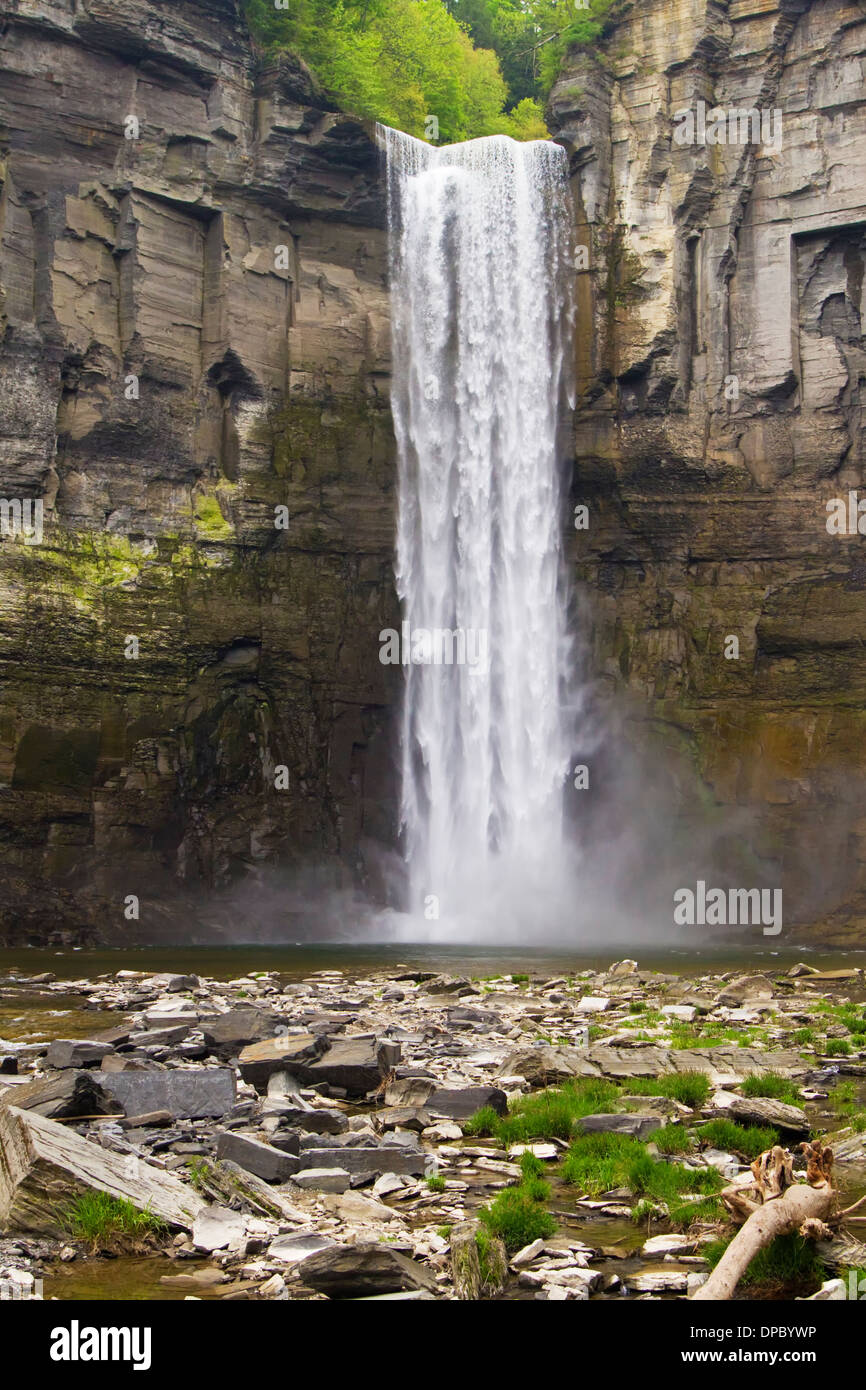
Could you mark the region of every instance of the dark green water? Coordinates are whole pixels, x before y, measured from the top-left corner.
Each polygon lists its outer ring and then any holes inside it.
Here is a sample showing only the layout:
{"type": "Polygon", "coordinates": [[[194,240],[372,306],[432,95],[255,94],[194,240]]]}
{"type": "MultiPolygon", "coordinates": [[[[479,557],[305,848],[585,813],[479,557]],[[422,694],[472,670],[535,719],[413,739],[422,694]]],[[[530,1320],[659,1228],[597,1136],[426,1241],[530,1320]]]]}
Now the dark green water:
{"type": "Polygon", "coordinates": [[[866,951],[822,951],[799,947],[784,950],[748,945],[708,947],[702,951],[679,949],[624,950],[587,954],[562,948],[523,948],[511,946],[472,946],[393,944],[355,946],[343,943],[320,945],[204,946],[67,950],[13,949],[0,950],[0,980],[50,971],[60,979],[92,979],[126,969],[154,972],[191,972],[224,981],[256,971],[275,971],[289,979],[328,969],[360,974],[380,970],[416,969],[471,976],[523,973],[553,974],[607,969],[614,960],[630,953],[641,968],[681,975],[694,975],[738,969],[786,969],[801,959],[822,970],[866,965],[866,951]]]}

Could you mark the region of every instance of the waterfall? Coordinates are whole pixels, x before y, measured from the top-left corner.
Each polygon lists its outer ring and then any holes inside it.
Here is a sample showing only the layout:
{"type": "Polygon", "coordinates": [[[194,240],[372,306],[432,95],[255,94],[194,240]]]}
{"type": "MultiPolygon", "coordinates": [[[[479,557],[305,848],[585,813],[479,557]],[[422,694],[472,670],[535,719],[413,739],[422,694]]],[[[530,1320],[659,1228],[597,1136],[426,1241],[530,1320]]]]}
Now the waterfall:
{"type": "Polygon", "coordinates": [[[450,930],[467,941],[528,932],[544,913],[561,913],[564,874],[563,791],[571,751],[566,693],[568,651],[561,543],[563,497],[558,437],[571,376],[573,247],[566,155],[552,142],[517,143],[501,135],[439,149],[381,127],[388,169],[393,361],[392,403],[398,451],[397,586],[403,612],[398,655],[406,670],[402,726],[402,829],[409,876],[410,910],[435,939],[450,930]]]}

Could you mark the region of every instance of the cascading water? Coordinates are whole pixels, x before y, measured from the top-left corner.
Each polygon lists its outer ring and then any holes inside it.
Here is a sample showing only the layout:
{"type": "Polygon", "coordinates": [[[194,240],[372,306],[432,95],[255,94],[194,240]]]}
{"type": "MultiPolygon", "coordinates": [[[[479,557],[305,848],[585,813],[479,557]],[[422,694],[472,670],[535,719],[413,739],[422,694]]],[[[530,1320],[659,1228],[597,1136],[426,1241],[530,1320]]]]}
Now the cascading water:
{"type": "Polygon", "coordinates": [[[557,444],[572,336],[572,236],[566,153],[551,142],[520,143],[498,136],[437,149],[391,129],[380,128],[388,163],[394,377],[392,399],[399,458],[396,574],[403,615],[400,652],[406,675],[402,736],[402,822],[409,876],[410,911],[431,937],[475,940],[527,933],[562,912],[566,859],[563,831],[563,784],[571,756],[566,691],[568,641],[561,557],[562,487],[557,444]]]}

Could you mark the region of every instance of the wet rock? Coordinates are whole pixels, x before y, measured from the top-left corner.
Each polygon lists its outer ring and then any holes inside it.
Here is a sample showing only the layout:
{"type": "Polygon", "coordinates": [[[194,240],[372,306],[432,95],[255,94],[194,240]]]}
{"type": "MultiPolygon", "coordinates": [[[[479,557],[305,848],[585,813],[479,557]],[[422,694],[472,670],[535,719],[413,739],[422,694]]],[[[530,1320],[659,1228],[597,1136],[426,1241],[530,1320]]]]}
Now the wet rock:
{"type": "Polygon", "coordinates": [[[321,1135],[339,1135],[348,1131],[349,1123],[347,1116],[337,1110],[315,1109],[303,1110],[290,1107],[280,1112],[280,1119],[282,1124],[298,1128],[312,1134],[321,1135]]]}
{"type": "Polygon", "coordinates": [[[449,1119],[462,1119],[467,1118],[483,1107],[491,1106],[497,1114],[504,1115],[507,1110],[507,1095],[499,1088],[488,1086],[471,1086],[459,1088],[437,1088],[430,1095],[424,1107],[433,1117],[449,1119]]]}
{"type": "Polygon", "coordinates": [[[431,1272],[415,1261],[385,1246],[373,1245],[340,1246],[315,1253],[303,1262],[302,1281],[311,1288],[332,1298],[354,1298],[417,1290],[436,1291],[436,1281],[431,1272]]]}
{"type": "Polygon", "coordinates": [[[126,1070],[116,1073],[102,1073],[101,1083],[107,1092],[120,1104],[127,1115],[166,1109],[174,1118],[221,1118],[231,1110],[237,1099],[236,1079],[234,1071],[228,1068],[200,1068],[195,1070],[126,1070]]]}
{"type": "Polygon", "coordinates": [[[47,1067],[56,1069],[79,1068],[98,1065],[104,1057],[114,1051],[113,1045],[89,1040],[79,1040],[56,1039],[49,1044],[46,1056],[47,1067]]]}
{"type": "Polygon", "coordinates": [[[295,1174],[300,1166],[299,1159],[249,1136],[223,1130],[217,1136],[217,1157],[236,1163],[239,1167],[268,1183],[282,1183],[295,1174]]]}

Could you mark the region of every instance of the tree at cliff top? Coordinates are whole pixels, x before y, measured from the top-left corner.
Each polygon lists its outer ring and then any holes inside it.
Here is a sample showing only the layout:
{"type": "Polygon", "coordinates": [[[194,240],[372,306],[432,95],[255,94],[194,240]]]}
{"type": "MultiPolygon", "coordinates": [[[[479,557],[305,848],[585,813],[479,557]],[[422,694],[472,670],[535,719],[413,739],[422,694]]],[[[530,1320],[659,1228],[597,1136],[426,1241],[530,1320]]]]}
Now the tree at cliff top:
{"type": "Polygon", "coordinates": [[[546,94],[556,79],[566,52],[573,45],[590,45],[603,33],[605,22],[615,5],[621,10],[625,0],[557,0],[443,0],[450,14],[466,26],[473,41],[479,47],[493,49],[499,58],[501,69],[509,90],[509,106],[526,98],[536,99],[546,94]]]}
{"type": "Polygon", "coordinates": [[[246,13],[253,32],[269,53],[288,48],[300,54],[320,80],[347,109],[423,138],[431,134],[428,119],[436,117],[439,141],[447,143],[500,132],[521,139],[548,138],[539,104],[526,94],[508,111],[509,93],[494,50],[475,46],[466,27],[443,0],[291,0],[289,10],[276,9],[272,0],[246,0],[246,13]]]}

